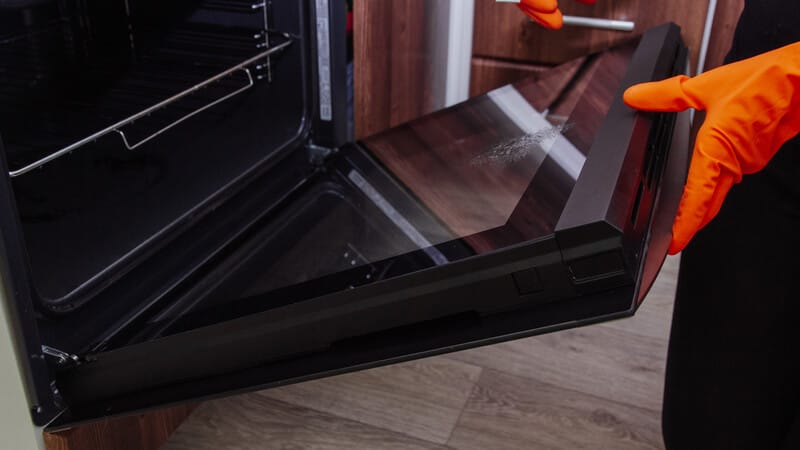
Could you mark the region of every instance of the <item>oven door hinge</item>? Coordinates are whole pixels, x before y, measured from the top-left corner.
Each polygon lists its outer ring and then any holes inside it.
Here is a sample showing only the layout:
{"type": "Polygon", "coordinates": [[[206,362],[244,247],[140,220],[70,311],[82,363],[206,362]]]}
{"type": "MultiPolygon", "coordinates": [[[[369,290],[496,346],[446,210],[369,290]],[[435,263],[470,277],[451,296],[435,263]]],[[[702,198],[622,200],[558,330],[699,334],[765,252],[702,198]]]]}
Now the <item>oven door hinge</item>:
{"type": "Polygon", "coordinates": [[[321,166],[325,164],[329,157],[337,152],[337,149],[328,147],[321,146],[311,143],[306,144],[306,148],[308,152],[310,162],[316,166],[321,166]]]}
{"type": "Polygon", "coordinates": [[[76,365],[80,364],[80,358],[76,355],[65,352],[42,344],[42,352],[48,360],[52,361],[57,365],[63,367],[67,367],[76,365]]]}

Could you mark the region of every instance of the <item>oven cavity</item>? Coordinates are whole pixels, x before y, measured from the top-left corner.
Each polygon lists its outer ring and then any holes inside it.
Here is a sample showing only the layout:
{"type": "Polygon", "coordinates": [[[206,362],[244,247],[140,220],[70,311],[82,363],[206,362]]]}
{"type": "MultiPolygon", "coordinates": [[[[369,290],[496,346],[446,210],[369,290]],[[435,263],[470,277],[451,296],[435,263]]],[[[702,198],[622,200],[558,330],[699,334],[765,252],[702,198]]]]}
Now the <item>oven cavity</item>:
{"type": "Polygon", "coordinates": [[[103,286],[115,280],[172,233],[190,225],[259,170],[266,167],[303,134],[308,83],[298,72],[307,58],[297,40],[301,39],[305,13],[300,2],[285,2],[278,6],[256,0],[52,0],[30,2],[0,3],[0,131],[5,160],[13,186],[37,292],[47,303],[78,306],[103,286]]]}

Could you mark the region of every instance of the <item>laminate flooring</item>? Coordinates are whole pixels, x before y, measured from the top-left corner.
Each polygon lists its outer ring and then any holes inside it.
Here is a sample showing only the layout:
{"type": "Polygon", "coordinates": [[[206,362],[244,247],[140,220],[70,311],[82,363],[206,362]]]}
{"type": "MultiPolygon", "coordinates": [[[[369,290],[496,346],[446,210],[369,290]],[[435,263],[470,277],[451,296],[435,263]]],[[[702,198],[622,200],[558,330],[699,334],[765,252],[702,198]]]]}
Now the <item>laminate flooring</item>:
{"type": "Polygon", "coordinates": [[[679,259],[670,257],[641,309],[633,318],[509,342],[421,360],[207,402],[200,406],[162,448],[168,450],[237,449],[580,449],[663,449],[660,428],[660,413],[667,346],[679,259]]]}

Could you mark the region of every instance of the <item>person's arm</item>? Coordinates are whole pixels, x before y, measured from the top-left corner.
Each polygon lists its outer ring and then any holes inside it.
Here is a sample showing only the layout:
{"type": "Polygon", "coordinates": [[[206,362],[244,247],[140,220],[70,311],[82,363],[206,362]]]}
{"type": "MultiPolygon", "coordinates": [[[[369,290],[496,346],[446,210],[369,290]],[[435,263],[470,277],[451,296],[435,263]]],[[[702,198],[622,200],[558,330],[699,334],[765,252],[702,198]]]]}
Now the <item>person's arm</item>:
{"type": "Polygon", "coordinates": [[[679,76],[658,82],[640,84],[629,88],[624,95],[625,102],[632,108],[650,111],[680,111],[690,108],[706,111],[706,118],[698,133],[685,189],[673,230],[673,240],[669,251],[672,255],[682,251],[696,233],[716,216],[730,188],[741,181],[744,174],[754,173],[763,169],[783,144],[800,132],[800,42],[752,58],[723,66],[693,78],[679,76]]]}
{"type": "MultiPolygon", "coordinates": [[[[502,2],[516,3],[519,9],[521,10],[539,24],[550,29],[560,29],[563,25],[563,17],[559,9],[557,0],[496,0],[502,2]]],[[[582,3],[589,4],[594,4],[596,0],[577,0],[582,3]]]]}

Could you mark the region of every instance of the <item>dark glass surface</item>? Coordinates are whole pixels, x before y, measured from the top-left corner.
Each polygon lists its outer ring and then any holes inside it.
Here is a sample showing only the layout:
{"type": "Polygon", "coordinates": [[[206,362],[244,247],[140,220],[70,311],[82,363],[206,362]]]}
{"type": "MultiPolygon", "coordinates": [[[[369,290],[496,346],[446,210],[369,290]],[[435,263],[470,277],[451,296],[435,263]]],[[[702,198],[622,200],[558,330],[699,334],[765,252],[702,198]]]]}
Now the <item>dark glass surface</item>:
{"type": "Polygon", "coordinates": [[[494,91],[364,140],[359,147],[343,149],[314,189],[293,201],[292,206],[274,218],[271,224],[255,233],[241,248],[177,304],[153,318],[137,340],[185,330],[402,275],[525,242],[550,237],[589,152],[595,134],[609,107],[636,47],[635,43],[560,66],[538,76],[494,91]]]}

